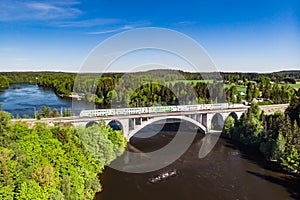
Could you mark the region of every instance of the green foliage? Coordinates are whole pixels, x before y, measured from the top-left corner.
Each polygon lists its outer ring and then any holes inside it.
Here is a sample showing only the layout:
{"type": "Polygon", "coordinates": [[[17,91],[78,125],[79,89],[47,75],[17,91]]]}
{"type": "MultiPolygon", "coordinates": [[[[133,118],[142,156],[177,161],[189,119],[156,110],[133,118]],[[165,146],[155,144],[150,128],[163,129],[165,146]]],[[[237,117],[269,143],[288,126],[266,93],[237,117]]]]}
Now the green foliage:
{"type": "Polygon", "coordinates": [[[0,88],[8,88],[10,84],[10,82],[7,76],[0,76],[0,88]]]}
{"type": "Polygon", "coordinates": [[[59,97],[65,97],[70,96],[73,90],[86,100],[96,103],[98,107],[105,108],[109,107],[114,102],[121,106],[132,107],[141,106],[164,105],[175,105],[179,103],[178,99],[182,100],[181,104],[220,102],[226,101],[233,103],[242,101],[244,97],[238,94],[238,91],[246,92],[246,99],[250,102],[255,98],[260,97],[269,103],[288,103],[294,95],[299,96],[300,90],[296,91],[295,88],[299,88],[299,84],[279,84],[280,81],[293,82],[299,78],[299,72],[277,72],[268,74],[246,73],[221,73],[223,77],[224,81],[229,81],[230,84],[223,84],[221,79],[215,80],[216,75],[213,73],[194,73],[171,70],[155,70],[145,73],[136,73],[132,74],[112,73],[103,74],[99,80],[98,75],[90,74],[81,74],[79,77],[72,73],[50,72],[0,72],[0,86],[7,87],[7,83],[19,83],[36,84],[42,87],[52,89],[59,97]],[[192,88],[193,92],[188,92],[187,88],[192,88]],[[205,76],[208,80],[203,80],[201,76],[205,76]],[[76,85],[74,88],[74,82],[76,78],[76,85]],[[226,91],[224,95],[224,87],[226,91]],[[226,99],[222,98],[226,95],[226,99]]]}
{"type": "Polygon", "coordinates": [[[1,111],[0,114],[0,135],[3,134],[4,134],[8,131],[9,131],[11,124],[12,115],[10,113],[1,111]]]}
{"type": "Polygon", "coordinates": [[[273,146],[271,158],[273,160],[279,161],[281,157],[282,157],[285,151],[286,142],[282,134],[280,133],[279,133],[274,146],[273,146]]]}
{"type": "Polygon", "coordinates": [[[84,128],[78,129],[67,124],[55,124],[54,128],[42,123],[37,123],[34,127],[30,128],[24,123],[20,123],[11,124],[9,120],[12,117],[6,113],[0,112],[2,132],[0,136],[5,137],[5,141],[0,146],[0,199],[15,199],[19,200],[36,199],[50,199],[55,200],[72,199],[76,200],[89,199],[93,199],[96,192],[100,191],[101,187],[98,179],[98,175],[107,164],[124,151],[126,141],[123,135],[120,131],[115,131],[101,123],[97,126],[90,127],[85,130],[84,128]],[[92,139],[98,139],[94,144],[98,154],[93,154],[90,147],[86,145],[85,141],[92,141],[92,139]],[[92,138],[84,137],[85,132],[92,138]],[[83,142],[81,137],[85,139],[83,142]]]}
{"type": "Polygon", "coordinates": [[[79,129],[79,136],[81,139],[85,147],[90,154],[96,161],[98,163],[103,163],[107,165],[108,164],[113,160],[116,155],[121,155],[125,149],[126,141],[121,131],[115,131],[111,128],[110,127],[106,127],[105,124],[100,122],[99,125],[96,124],[90,127],[84,129],[84,128],[79,129]]]}
{"type": "Polygon", "coordinates": [[[38,183],[32,180],[29,180],[25,181],[21,184],[16,196],[16,199],[19,200],[27,200],[32,199],[45,200],[49,199],[49,192],[47,186],[46,188],[42,188],[38,183]]]}
{"type": "Polygon", "coordinates": [[[235,119],[231,116],[228,116],[225,120],[222,132],[222,134],[225,134],[226,136],[231,137],[231,135],[230,135],[232,131],[234,128],[235,123],[235,119]]]}
{"type": "Polygon", "coordinates": [[[289,170],[297,172],[299,169],[299,154],[295,147],[293,145],[290,152],[286,152],[285,156],[281,158],[281,164],[283,167],[285,169],[289,171],[289,170]]]}
{"type": "Polygon", "coordinates": [[[235,121],[229,116],[225,121],[223,132],[224,135],[248,145],[252,145],[257,146],[267,159],[274,161],[281,165],[284,170],[298,172],[299,168],[300,159],[299,155],[300,151],[300,130],[298,124],[299,116],[300,112],[298,108],[300,104],[299,99],[294,99],[289,107],[284,114],[278,112],[272,115],[264,116],[260,111],[258,105],[252,105],[248,110],[239,120],[235,121]]]}

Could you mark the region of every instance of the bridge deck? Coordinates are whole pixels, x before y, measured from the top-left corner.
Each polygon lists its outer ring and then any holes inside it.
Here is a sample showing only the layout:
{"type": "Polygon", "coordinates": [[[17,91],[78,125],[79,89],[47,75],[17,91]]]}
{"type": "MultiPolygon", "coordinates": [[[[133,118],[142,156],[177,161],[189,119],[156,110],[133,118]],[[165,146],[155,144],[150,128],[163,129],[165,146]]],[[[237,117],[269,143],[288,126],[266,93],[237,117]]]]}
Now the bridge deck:
{"type": "Polygon", "coordinates": [[[170,112],[164,112],[139,114],[123,115],[104,116],[90,117],[82,117],[76,116],[68,117],[48,118],[38,119],[40,120],[34,119],[16,119],[12,120],[15,122],[18,121],[31,123],[42,122],[48,123],[61,122],[68,122],[72,123],[82,121],[80,122],[92,121],[96,121],[100,119],[104,119],[105,120],[110,119],[114,119],[135,118],[148,118],[162,116],[172,116],[185,115],[200,114],[209,113],[228,112],[245,111],[249,108],[247,107],[243,108],[234,108],[218,110],[206,110],[190,111],[170,112]]]}

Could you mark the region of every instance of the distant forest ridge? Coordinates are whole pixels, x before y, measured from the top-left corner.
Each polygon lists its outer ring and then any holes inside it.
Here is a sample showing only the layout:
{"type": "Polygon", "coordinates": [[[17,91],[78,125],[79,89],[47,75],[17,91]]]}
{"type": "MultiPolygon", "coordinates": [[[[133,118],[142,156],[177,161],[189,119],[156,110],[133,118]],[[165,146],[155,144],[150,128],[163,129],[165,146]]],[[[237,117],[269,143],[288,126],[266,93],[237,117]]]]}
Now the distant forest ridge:
{"type": "Polygon", "coordinates": [[[137,72],[121,73],[117,72],[115,73],[111,72],[107,73],[83,73],[63,72],[41,71],[7,72],[0,72],[0,76],[5,76],[10,79],[11,83],[30,83],[35,81],[35,77],[39,77],[41,76],[46,77],[53,76],[57,77],[58,76],[72,76],[74,79],[77,75],[84,76],[91,76],[119,78],[126,74],[127,75],[146,75],[164,78],[166,76],[172,74],[179,74],[183,77],[177,77],[178,79],[193,80],[203,80],[203,76],[206,79],[211,79],[219,81],[224,80],[234,79],[236,81],[237,79],[244,80],[246,79],[251,80],[258,80],[260,76],[265,76],[269,77],[272,81],[281,81],[286,78],[292,78],[290,79],[300,80],[300,70],[286,70],[282,71],[265,73],[251,72],[185,72],[181,70],[170,70],[162,69],[160,70],[151,70],[143,72],[137,72]]]}

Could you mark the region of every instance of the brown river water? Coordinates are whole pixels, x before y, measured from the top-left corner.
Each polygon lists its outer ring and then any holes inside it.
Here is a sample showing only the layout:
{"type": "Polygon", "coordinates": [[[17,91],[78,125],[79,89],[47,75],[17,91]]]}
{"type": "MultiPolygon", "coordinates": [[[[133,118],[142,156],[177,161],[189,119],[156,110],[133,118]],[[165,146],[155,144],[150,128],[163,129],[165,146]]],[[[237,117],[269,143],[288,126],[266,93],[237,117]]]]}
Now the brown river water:
{"type": "MultiPolygon", "coordinates": [[[[144,173],[140,174],[121,172],[111,168],[107,167],[104,172],[100,177],[103,190],[95,196],[97,200],[117,200],[121,199],[140,200],[185,200],[212,199],[210,200],[227,199],[243,200],[254,199],[270,199],[274,200],[291,199],[300,199],[300,177],[287,174],[281,172],[265,160],[257,150],[242,146],[227,139],[220,138],[214,148],[205,158],[199,159],[198,156],[199,150],[203,142],[205,135],[198,133],[189,149],[176,161],[165,168],[152,172],[144,173]],[[170,174],[167,178],[161,178],[166,172],[170,174]]],[[[157,149],[169,143],[177,132],[174,130],[174,125],[167,125],[159,133],[152,137],[148,138],[132,138],[129,144],[142,151],[147,152],[157,149]]],[[[147,128],[142,130],[143,134],[151,131],[151,125],[147,128]]],[[[193,127],[189,125],[185,131],[188,135],[193,127]]]]}

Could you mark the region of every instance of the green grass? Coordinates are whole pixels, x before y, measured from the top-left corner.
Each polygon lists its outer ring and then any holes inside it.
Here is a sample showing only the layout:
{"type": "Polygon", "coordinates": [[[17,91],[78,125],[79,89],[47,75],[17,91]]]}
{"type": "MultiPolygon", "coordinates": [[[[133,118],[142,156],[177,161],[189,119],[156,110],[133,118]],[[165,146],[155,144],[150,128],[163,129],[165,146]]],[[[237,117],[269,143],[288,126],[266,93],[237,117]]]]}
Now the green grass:
{"type": "MultiPolygon", "coordinates": [[[[236,88],[238,92],[242,92],[246,93],[246,91],[247,87],[245,86],[240,85],[236,85],[236,88]]],[[[228,85],[230,84],[224,84],[224,89],[229,88],[233,85],[232,84],[228,85]]]]}
{"type": "Polygon", "coordinates": [[[190,83],[191,84],[193,82],[195,84],[199,82],[209,83],[213,83],[213,80],[178,80],[174,81],[167,81],[166,84],[170,84],[174,85],[176,83],[186,83],[184,84],[190,83]]]}
{"type": "MultiPolygon", "coordinates": [[[[174,85],[176,83],[180,83],[191,84],[193,82],[195,84],[199,82],[212,83],[213,83],[213,80],[177,80],[175,81],[167,81],[166,84],[169,85],[169,84],[174,85]]],[[[238,92],[242,92],[246,93],[246,86],[236,85],[237,90],[238,92]]],[[[225,88],[229,88],[233,85],[225,84],[224,85],[224,90],[225,88]]]]}
{"type": "Polygon", "coordinates": [[[296,82],[296,84],[289,84],[290,87],[291,85],[291,87],[299,89],[300,87],[300,82],[296,82]]]}
{"type": "MultiPolygon", "coordinates": [[[[296,82],[296,84],[288,84],[289,86],[296,89],[300,89],[300,82],[296,82]]],[[[287,85],[285,84],[278,84],[280,87],[283,86],[287,85]]]]}

